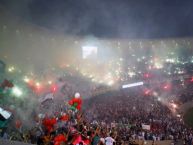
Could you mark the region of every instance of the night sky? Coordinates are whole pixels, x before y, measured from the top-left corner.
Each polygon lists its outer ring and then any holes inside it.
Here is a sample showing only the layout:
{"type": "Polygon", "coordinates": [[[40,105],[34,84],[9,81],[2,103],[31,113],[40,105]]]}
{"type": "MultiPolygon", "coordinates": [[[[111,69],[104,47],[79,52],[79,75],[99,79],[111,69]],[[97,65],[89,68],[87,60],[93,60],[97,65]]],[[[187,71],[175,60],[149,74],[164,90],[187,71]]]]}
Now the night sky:
{"type": "Polygon", "coordinates": [[[5,9],[15,15],[20,17],[24,20],[36,25],[47,28],[47,29],[65,34],[75,35],[82,36],[92,35],[101,38],[159,38],[182,37],[193,36],[193,0],[0,0],[0,5],[5,9]]]}

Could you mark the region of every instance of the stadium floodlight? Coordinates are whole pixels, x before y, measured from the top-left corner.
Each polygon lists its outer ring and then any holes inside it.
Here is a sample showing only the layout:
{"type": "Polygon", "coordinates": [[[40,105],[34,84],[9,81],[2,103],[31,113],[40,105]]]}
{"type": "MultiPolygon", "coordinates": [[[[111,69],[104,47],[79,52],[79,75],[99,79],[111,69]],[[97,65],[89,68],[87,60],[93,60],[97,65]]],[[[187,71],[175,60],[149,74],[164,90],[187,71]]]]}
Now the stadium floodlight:
{"type": "Polygon", "coordinates": [[[136,83],[135,83],[123,85],[122,86],[123,89],[137,86],[140,86],[144,84],[143,82],[138,82],[136,83]]]}

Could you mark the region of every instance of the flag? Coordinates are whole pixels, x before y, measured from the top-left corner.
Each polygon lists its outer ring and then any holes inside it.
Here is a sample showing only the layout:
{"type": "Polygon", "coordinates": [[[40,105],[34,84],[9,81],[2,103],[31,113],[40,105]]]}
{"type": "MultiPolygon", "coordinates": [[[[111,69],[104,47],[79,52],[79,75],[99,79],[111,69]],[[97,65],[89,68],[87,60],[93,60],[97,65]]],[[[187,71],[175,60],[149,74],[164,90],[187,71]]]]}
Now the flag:
{"type": "Polygon", "coordinates": [[[12,113],[8,111],[3,109],[3,108],[0,107],[0,120],[3,121],[4,121],[10,118],[12,114],[12,113]]]}
{"type": "Polygon", "coordinates": [[[3,108],[0,107],[0,128],[6,127],[8,125],[8,121],[12,114],[12,113],[8,111],[3,109],[3,108]]]}

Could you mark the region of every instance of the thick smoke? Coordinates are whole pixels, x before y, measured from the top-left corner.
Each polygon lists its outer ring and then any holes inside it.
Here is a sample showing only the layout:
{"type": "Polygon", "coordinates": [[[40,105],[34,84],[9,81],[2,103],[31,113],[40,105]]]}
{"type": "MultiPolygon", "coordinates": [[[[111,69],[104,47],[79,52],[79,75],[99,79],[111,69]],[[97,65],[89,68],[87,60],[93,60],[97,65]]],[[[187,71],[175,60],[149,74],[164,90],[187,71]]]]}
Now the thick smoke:
{"type": "Polygon", "coordinates": [[[191,13],[192,7],[191,9],[192,1],[185,1],[168,2],[167,0],[158,1],[148,0],[137,2],[139,1],[101,1],[103,0],[95,1],[85,0],[81,1],[75,0],[65,0],[67,1],[59,0],[54,1],[52,0],[43,1],[45,0],[21,0],[17,1],[11,0],[9,1],[5,0],[1,0],[2,5],[6,7],[7,10],[12,12],[15,15],[23,18],[29,22],[45,27],[64,34],[79,35],[79,36],[92,34],[98,37],[129,38],[146,38],[169,37],[186,36],[190,36],[193,32],[191,27],[193,22],[191,13]]]}
{"type": "MultiPolygon", "coordinates": [[[[155,3],[144,1],[139,6],[137,1],[131,1],[128,3],[121,1],[105,1],[101,0],[97,1],[85,0],[86,1],[74,0],[55,0],[22,0],[18,1],[14,0],[9,1],[5,0],[2,0],[0,4],[0,32],[0,57],[7,63],[16,64],[26,71],[36,71],[40,74],[55,64],[60,65],[73,62],[75,58],[81,58],[81,43],[84,43],[83,36],[93,35],[96,40],[103,38],[112,38],[109,40],[113,40],[113,45],[117,45],[117,38],[136,38],[139,36],[143,38],[156,37],[180,36],[191,35],[192,26],[191,3],[187,3],[183,5],[179,4],[175,7],[169,4],[165,8],[166,1],[155,3]],[[164,11],[168,12],[173,11],[178,14],[174,16],[172,14],[164,13],[164,11]],[[175,20],[179,20],[180,18],[184,18],[178,26],[175,20]],[[182,29],[181,25],[186,25],[186,27],[182,29]],[[188,19],[188,23],[185,23],[185,19],[188,19]],[[81,42],[76,45],[75,41],[81,42]]],[[[29,120],[33,112],[37,110],[34,106],[38,101],[32,93],[26,98],[25,106],[16,108],[16,110],[23,121],[28,125],[33,124],[29,120]]],[[[143,56],[144,54],[153,55],[159,54],[160,57],[166,55],[167,51],[160,48],[162,44],[158,44],[154,47],[160,49],[146,50],[139,50],[137,54],[139,56],[143,56]]],[[[84,86],[82,82],[78,82],[74,86],[74,88],[79,87],[84,92],[88,86],[84,86]]],[[[130,58],[131,65],[135,66],[135,63],[130,58]]],[[[133,53],[130,49],[127,54],[123,55],[129,55],[133,53]]],[[[133,47],[139,47],[139,43],[133,47]]],[[[111,46],[107,45],[104,47],[107,48],[111,46]]],[[[123,49],[128,50],[128,46],[123,49]]],[[[159,96],[165,96],[164,93],[159,96]]]]}

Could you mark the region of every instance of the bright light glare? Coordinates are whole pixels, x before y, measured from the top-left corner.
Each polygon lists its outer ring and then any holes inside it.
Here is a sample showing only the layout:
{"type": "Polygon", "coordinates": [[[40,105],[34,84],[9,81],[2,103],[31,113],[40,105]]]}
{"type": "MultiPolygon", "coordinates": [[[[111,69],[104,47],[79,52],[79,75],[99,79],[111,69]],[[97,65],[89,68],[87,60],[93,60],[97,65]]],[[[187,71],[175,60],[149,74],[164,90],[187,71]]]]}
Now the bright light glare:
{"type": "Polygon", "coordinates": [[[163,65],[161,63],[157,62],[153,65],[155,65],[155,68],[159,69],[163,68],[163,65]]]}
{"type": "Polygon", "coordinates": [[[131,77],[132,78],[135,74],[135,72],[128,72],[129,77],[131,77]]]}
{"type": "Polygon", "coordinates": [[[16,86],[15,86],[12,91],[12,93],[18,97],[19,97],[23,94],[21,90],[21,89],[16,86]]]}
{"type": "Polygon", "coordinates": [[[83,55],[83,59],[85,59],[89,57],[96,57],[97,53],[97,49],[99,49],[95,46],[84,46],[82,47],[83,55]]]}
{"type": "Polygon", "coordinates": [[[25,77],[24,80],[24,82],[28,83],[30,81],[29,78],[25,77]]]}
{"type": "Polygon", "coordinates": [[[10,72],[12,72],[16,69],[13,67],[14,66],[8,68],[9,73],[10,72]]]}
{"type": "Polygon", "coordinates": [[[108,83],[109,86],[113,85],[114,83],[113,79],[112,81],[111,79],[108,83]]]}
{"type": "Polygon", "coordinates": [[[126,88],[138,86],[140,86],[144,84],[143,82],[136,82],[138,83],[134,83],[125,85],[122,86],[123,89],[126,88]]]}
{"type": "Polygon", "coordinates": [[[179,114],[177,114],[177,117],[180,118],[182,116],[179,114]]]}
{"type": "Polygon", "coordinates": [[[37,81],[36,86],[39,87],[40,85],[39,81],[38,83],[37,81]]]}
{"type": "Polygon", "coordinates": [[[177,105],[173,103],[174,104],[171,104],[174,109],[177,108],[177,105]]]}
{"type": "Polygon", "coordinates": [[[52,83],[52,81],[48,81],[48,84],[51,85],[52,83]]]}

